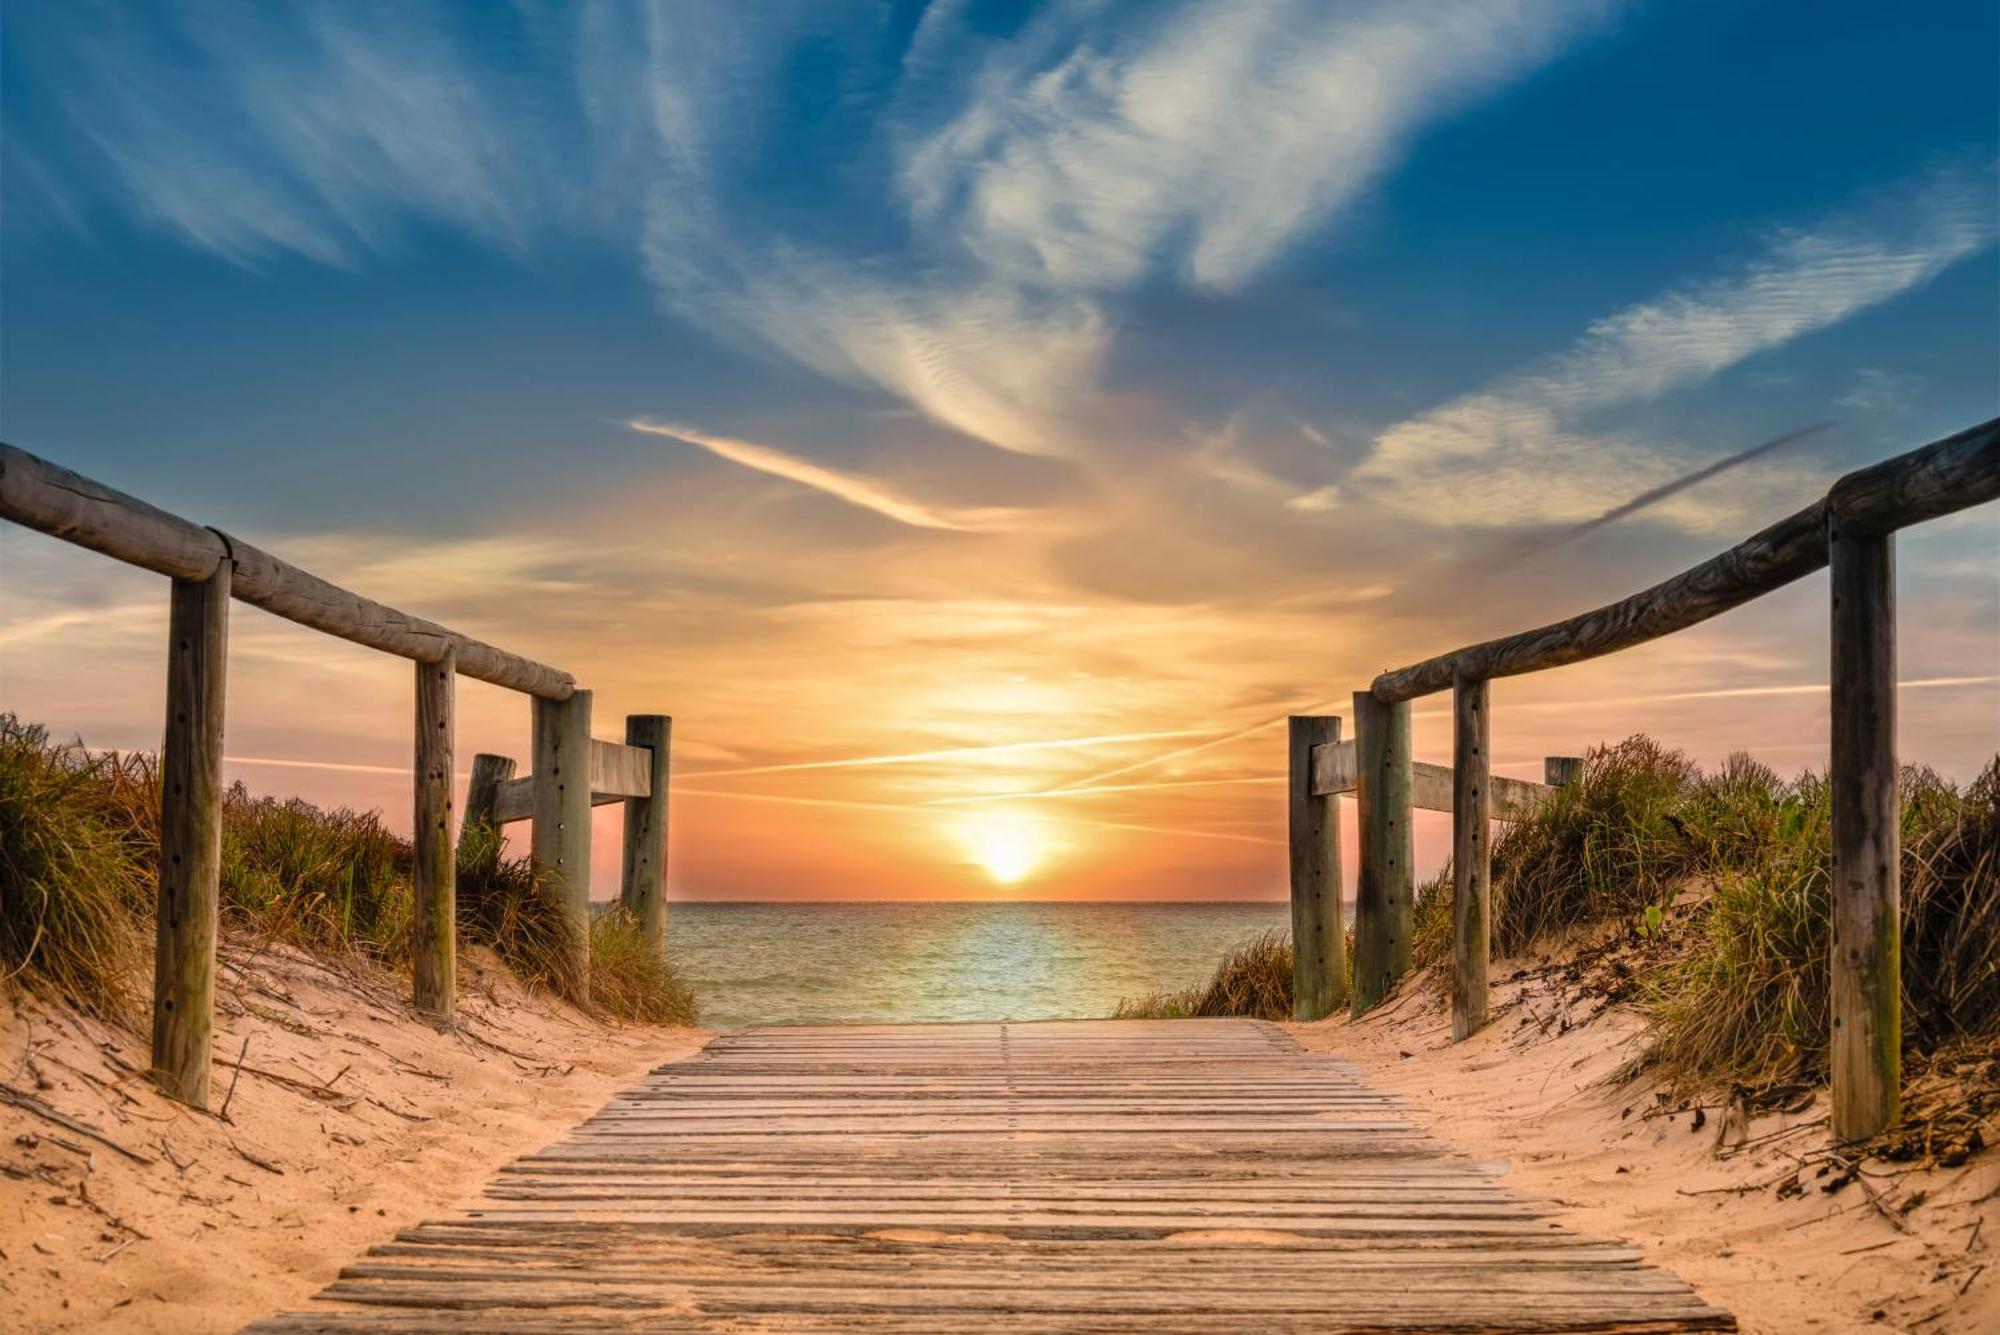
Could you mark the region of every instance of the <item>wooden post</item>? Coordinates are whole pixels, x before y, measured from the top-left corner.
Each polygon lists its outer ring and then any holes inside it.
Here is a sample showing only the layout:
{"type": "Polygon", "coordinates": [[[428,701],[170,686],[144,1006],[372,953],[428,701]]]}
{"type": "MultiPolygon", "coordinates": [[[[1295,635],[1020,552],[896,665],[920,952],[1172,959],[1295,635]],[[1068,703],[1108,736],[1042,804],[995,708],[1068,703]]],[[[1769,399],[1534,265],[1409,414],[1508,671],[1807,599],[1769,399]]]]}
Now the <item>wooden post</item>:
{"type": "Polygon", "coordinates": [[[462,848],[465,836],[475,825],[498,826],[496,811],[500,786],[515,777],[517,762],[509,757],[480,753],[473,758],[461,831],[460,844],[462,848]]]}
{"type": "Polygon", "coordinates": [[[1545,784],[1550,787],[1565,787],[1581,783],[1586,775],[1585,759],[1578,757],[1550,756],[1545,758],[1545,784]]]}
{"type": "Polygon", "coordinates": [[[666,949],[667,914],[665,897],[670,763],[671,717],[655,715],[627,715],[625,743],[651,750],[649,796],[625,800],[621,902],[640,924],[648,943],[663,956],[666,949]]]}
{"type": "Polygon", "coordinates": [[[1833,918],[1831,969],[1831,1041],[1832,1129],[1838,1141],[1867,1137],[1898,1121],[1900,1098],[1900,841],[1895,738],[1895,632],[1893,534],[1853,530],[1830,508],[1828,538],[1831,573],[1831,754],[1830,777],[1833,918]]]}
{"type": "Polygon", "coordinates": [[[1351,1014],[1358,1015],[1381,1001],[1410,965],[1414,908],[1412,801],[1411,710],[1407,701],[1385,706],[1366,690],[1354,694],[1359,855],[1355,918],[1351,1014]]]}
{"type": "Polygon", "coordinates": [[[1488,1017],[1488,970],[1490,947],[1490,880],[1489,689],[1487,680],[1460,678],[1454,682],[1453,848],[1454,888],[1453,913],[1453,970],[1451,984],[1452,1034],[1454,1041],[1465,1039],[1485,1025],[1488,1017]]]}
{"type": "Polygon", "coordinates": [[[551,880],[571,929],[571,984],[582,997],[588,971],[591,828],[591,796],[589,783],[591,692],[578,690],[565,701],[534,699],[531,771],[533,798],[532,854],[535,863],[551,880]]]}
{"type": "Polygon", "coordinates": [[[1324,1018],[1344,1003],[1346,992],[1344,931],[1342,923],[1337,797],[1312,795],[1312,747],[1339,741],[1340,721],[1337,717],[1293,716],[1289,719],[1289,826],[1291,910],[1294,954],[1294,1018],[1303,1022],[1324,1018]]]}
{"type": "Polygon", "coordinates": [[[207,580],[174,579],[171,588],[166,724],[161,761],[161,824],[151,1065],[153,1078],[165,1095],[200,1109],[209,1106],[216,942],[218,923],[227,628],[232,566],[226,558],[207,580]]]}
{"type": "Polygon", "coordinates": [[[455,916],[456,860],[452,826],[454,731],[455,652],[448,645],[440,661],[415,663],[416,688],[413,833],[414,959],[414,1000],[418,1009],[450,1021],[455,1012],[455,916]]]}

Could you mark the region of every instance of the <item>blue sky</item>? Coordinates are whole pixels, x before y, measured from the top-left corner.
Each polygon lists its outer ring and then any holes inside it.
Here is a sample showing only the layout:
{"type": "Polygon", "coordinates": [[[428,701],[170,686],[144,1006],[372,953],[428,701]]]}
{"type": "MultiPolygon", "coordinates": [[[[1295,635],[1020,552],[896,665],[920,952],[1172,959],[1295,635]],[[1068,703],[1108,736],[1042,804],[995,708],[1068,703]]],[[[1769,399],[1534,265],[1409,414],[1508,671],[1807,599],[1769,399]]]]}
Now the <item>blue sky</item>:
{"type": "MultiPolygon", "coordinates": [[[[1084,736],[1239,727],[1351,691],[1378,668],[1574,611],[1661,577],[1805,503],[1841,471],[1994,415],[2000,395],[1996,229],[2000,24],[1993,6],[1426,0],[1384,3],[160,5],[12,0],[0,18],[0,429],[10,441],[281,550],[375,594],[572,667],[618,708],[675,711],[692,760],[726,768],[1084,736]],[[1561,554],[1502,562],[1495,555],[1802,423],[1834,429],[1671,498],[1561,554]]],[[[1520,691],[1519,765],[1645,725],[1707,758],[1742,744],[1793,770],[1824,754],[1816,705],[1630,703],[1699,689],[1804,689],[1824,680],[1822,595],[1804,588],[1673,644],[1520,691]],[[1564,692],[1622,705],[1563,718],[1564,692]]],[[[1275,816],[1267,735],[1141,770],[1155,787],[1086,813],[1028,797],[1021,818],[1051,826],[1051,893],[1268,892],[1275,816]],[[1116,843],[1119,825],[1209,832],[1154,856],[1116,843]]],[[[10,704],[97,741],[143,745],[154,735],[150,593],[89,557],[6,532],[0,623],[10,704]]],[[[712,800],[718,830],[792,800],[789,816],[882,822],[782,865],[696,844],[697,890],[744,894],[783,874],[861,894],[883,859],[927,844],[896,811],[943,794],[998,799],[1076,777],[1014,760],[979,768],[872,767],[712,800]]],[[[244,757],[395,767],[403,744],[393,676],[277,630],[238,649],[271,660],[234,736],[244,757]],[[355,721],[283,707],[302,692],[355,721]]],[[[1995,520],[1975,515],[1904,540],[1905,678],[1983,678],[1993,670],[1995,520]]],[[[1910,692],[1905,747],[1964,778],[2000,745],[2000,693],[1989,680],[1910,692]]],[[[394,789],[332,771],[244,772],[253,781],[394,807],[394,789]]],[[[1175,745],[1139,741],[1056,752],[1087,775],[1175,745]]],[[[497,747],[516,720],[490,704],[497,747]]]]}

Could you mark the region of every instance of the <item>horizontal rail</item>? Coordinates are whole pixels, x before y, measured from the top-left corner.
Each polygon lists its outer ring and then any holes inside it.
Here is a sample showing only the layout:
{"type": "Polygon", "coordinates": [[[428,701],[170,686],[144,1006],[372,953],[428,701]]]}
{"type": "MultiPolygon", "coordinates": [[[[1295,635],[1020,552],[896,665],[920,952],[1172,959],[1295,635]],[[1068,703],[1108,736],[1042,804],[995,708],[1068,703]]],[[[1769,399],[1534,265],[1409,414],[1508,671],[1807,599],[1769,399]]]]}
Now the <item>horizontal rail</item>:
{"type": "MultiPolygon", "coordinates": [[[[592,806],[602,806],[630,799],[651,797],[652,749],[591,738],[590,742],[589,779],[592,806]]],[[[500,826],[533,816],[535,776],[531,774],[498,783],[493,806],[493,821],[500,826]]]]}
{"type": "MultiPolygon", "coordinates": [[[[1311,752],[1311,792],[1314,797],[1354,794],[1358,787],[1358,765],[1355,740],[1316,745],[1311,752]]],[[[1491,813],[1494,819],[1511,822],[1523,819],[1556,790],[1545,784],[1495,775],[1489,777],[1491,813]]],[[[1417,809],[1447,812],[1454,811],[1452,768],[1415,760],[1410,765],[1410,805],[1417,809]]]]}
{"type": "Polygon", "coordinates": [[[1582,661],[1626,649],[1692,626],[1823,568],[1828,564],[1827,520],[1834,513],[1849,532],[1888,532],[2000,498],[2000,418],[1844,477],[1823,498],[1708,561],[1623,600],[1551,625],[1470,646],[1377,676],[1369,690],[1382,703],[1402,702],[1449,688],[1455,679],[1481,680],[1526,673],[1582,661]]]}
{"type": "Polygon", "coordinates": [[[196,524],[9,445],[0,442],[0,517],[154,572],[187,581],[206,581],[227,561],[233,562],[232,597],[310,628],[375,649],[422,662],[441,662],[450,650],[460,674],[550,700],[565,700],[575,691],[575,680],[568,674],[350,592],[225,533],[196,524]]]}

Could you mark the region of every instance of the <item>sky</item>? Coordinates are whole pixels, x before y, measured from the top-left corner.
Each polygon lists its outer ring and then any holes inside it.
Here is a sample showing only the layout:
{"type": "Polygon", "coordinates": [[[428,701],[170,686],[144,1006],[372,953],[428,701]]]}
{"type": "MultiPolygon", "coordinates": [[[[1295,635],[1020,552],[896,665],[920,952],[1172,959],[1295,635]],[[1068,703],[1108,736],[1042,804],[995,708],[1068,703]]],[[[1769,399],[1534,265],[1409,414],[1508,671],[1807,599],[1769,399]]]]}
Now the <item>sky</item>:
{"type": "MultiPolygon", "coordinates": [[[[1812,501],[1839,475],[2000,413],[2000,11],[1986,3],[1513,0],[1339,0],[256,4],[10,0],[0,12],[0,431],[18,446],[264,547],[355,590],[568,670],[594,691],[600,737],[631,711],[675,716],[670,898],[1283,898],[1285,714],[1341,713],[1377,671],[1598,606],[1668,576],[1812,501]],[[1782,435],[1830,424],[1685,488],[1672,483],[1782,435]],[[1554,539],[1661,488],[1667,495],[1560,543],[1554,539]]],[[[1823,574],[1681,635],[1606,660],[1494,684],[1495,769],[1513,776],[1642,730],[1708,764],[1744,749],[1788,775],[1826,763],[1827,602],[1823,574]]],[[[156,747],[164,685],[165,581],[9,525],[0,528],[0,706],[98,747],[156,747]]],[[[367,807],[408,828],[410,666],[238,606],[231,630],[227,772],[257,791],[367,807]]],[[[1965,782],[2000,749],[2000,517],[1990,506],[1900,536],[1901,754],[1965,782]]],[[[528,755],[524,699],[462,679],[458,751],[528,755]]],[[[1418,758],[1449,762],[1448,700],[1416,704],[1418,758]]],[[[616,887],[616,807],[597,824],[597,893],[616,887]]],[[[1449,843],[1444,816],[1420,818],[1419,862],[1435,867],[1449,843]]]]}

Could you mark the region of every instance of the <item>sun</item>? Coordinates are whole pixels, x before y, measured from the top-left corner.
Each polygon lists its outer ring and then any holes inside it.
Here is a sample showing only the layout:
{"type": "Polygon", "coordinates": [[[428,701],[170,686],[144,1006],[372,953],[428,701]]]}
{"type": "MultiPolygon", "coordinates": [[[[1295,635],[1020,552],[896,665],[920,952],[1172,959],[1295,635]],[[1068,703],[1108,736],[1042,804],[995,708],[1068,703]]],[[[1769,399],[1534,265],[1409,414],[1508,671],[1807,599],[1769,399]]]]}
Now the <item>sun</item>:
{"type": "Polygon", "coordinates": [[[1003,885],[1017,884],[1033,873],[1045,860],[1049,851],[1042,826],[1037,822],[1014,814],[993,813],[973,817],[960,824],[955,833],[971,857],[996,882],[1003,885]]]}

